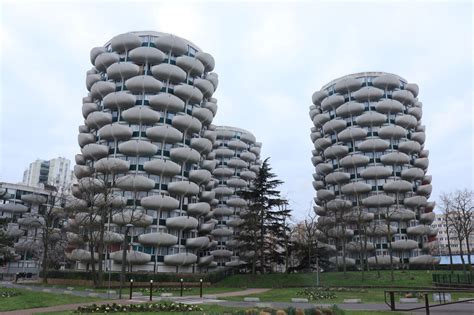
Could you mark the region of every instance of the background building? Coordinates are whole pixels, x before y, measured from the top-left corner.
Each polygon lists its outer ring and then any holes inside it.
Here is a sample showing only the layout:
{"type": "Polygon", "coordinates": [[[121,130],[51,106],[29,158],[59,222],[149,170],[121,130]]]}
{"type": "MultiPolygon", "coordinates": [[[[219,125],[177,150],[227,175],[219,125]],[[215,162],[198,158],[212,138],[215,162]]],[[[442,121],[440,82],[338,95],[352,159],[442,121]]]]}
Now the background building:
{"type": "Polygon", "coordinates": [[[418,99],[418,86],[396,75],[382,72],[364,72],[350,75],[334,80],[313,94],[310,117],[315,126],[311,129],[311,139],[314,144],[312,161],[316,169],[313,185],[317,193],[315,210],[319,216],[320,239],[334,250],[333,263],[341,265],[345,254],[347,265],[357,265],[367,261],[369,265],[390,266],[390,248],[392,248],[394,264],[399,266],[414,265],[425,265],[433,263],[428,244],[436,239],[437,231],[430,226],[434,219],[434,203],[428,201],[432,190],[431,177],[427,173],[429,152],[424,148],[425,138],[425,128],[422,124],[422,104],[418,99]]]}
{"type": "MultiPolygon", "coordinates": [[[[433,255],[445,256],[449,254],[448,249],[448,239],[446,231],[446,222],[444,214],[436,214],[435,219],[432,224],[431,227],[438,230],[437,241],[432,250],[433,255]]],[[[451,231],[449,235],[450,236],[451,252],[454,255],[459,255],[461,247],[455,232],[451,231]]],[[[471,234],[468,240],[470,246],[471,252],[474,248],[474,234],[471,234]]],[[[463,239],[462,248],[464,255],[467,255],[467,251],[466,240],[463,239]]]]}
{"type": "Polygon", "coordinates": [[[22,183],[28,186],[37,187],[41,187],[45,185],[49,185],[57,187],[59,190],[63,189],[67,191],[69,188],[74,178],[71,170],[70,169],[70,160],[62,157],[58,157],[47,161],[45,160],[38,159],[30,164],[28,168],[24,171],[22,183]]]}

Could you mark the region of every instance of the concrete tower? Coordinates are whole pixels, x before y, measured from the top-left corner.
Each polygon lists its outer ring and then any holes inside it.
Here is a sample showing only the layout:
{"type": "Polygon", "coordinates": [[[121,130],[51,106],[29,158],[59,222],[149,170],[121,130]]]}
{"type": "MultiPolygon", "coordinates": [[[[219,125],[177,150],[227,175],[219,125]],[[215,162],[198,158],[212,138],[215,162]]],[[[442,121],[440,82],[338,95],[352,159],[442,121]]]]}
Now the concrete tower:
{"type": "Polygon", "coordinates": [[[434,217],[434,203],[428,201],[432,190],[431,177],[427,173],[429,152],[424,148],[425,128],[422,124],[422,104],[418,99],[418,86],[396,75],[380,72],[364,72],[350,75],[334,80],[313,94],[310,117],[315,126],[311,129],[311,139],[314,144],[312,161],[316,170],[313,185],[317,193],[315,210],[319,217],[320,238],[334,254],[330,261],[342,266],[344,255],[346,266],[364,264],[386,266],[392,263],[401,267],[409,265],[427,265],[435,262],[429,254],[427,243],[435,239],[438,232],[430,227],[434,217]],[[393,251],[390,259],[390,247],[393,251]]]}

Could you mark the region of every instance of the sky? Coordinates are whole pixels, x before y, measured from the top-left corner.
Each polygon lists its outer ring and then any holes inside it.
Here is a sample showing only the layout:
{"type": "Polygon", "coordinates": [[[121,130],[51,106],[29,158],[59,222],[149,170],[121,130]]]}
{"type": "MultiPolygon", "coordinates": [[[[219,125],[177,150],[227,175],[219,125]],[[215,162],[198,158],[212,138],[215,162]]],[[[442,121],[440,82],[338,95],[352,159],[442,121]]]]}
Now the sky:
{"type": "Polygon", "coordinates": [[[302,220],[308,213],[315,193],[312,184],[313,166],[310,161],[313,145],[309,137],[312,124],[308,114],[312,93],[334,79],[348,74],[367,71],[383,71],[397,74],[420,87],[419,99],[423,104],[423,122],[426,127],[427,140],[425,146],[430,152],[429,174],[433,175],[431,200],[438,201],[440,193],[466,188],[473,189],[474,174],[473,169],[473,6],[471,1],[434,2],[430,1],[345,1],[143,1],[14,1],[2,0],[0,10],[1,25],[0,34],[1,83],[0,124],[0,181],[19,182],[28,164],[38,158],[47,160],[61,155],[74,161],[74,155],[81,152],[77,142],[78,126],[84,123],[81,111],[82,97],[86,95],[85,76],[90,67],[89,52],[92,47],[100,46],[116,35],[130,31],[149,30],[171,33],[190,40],[215,58],[220,83],[214,97],[218,99],[218,110],[213,124],[239,127],[251,131],[263,145],[262,158],[270,157],[272,169],[284,183],[281,187],[282,195],[289,199],[295,220],[302,220]]]}

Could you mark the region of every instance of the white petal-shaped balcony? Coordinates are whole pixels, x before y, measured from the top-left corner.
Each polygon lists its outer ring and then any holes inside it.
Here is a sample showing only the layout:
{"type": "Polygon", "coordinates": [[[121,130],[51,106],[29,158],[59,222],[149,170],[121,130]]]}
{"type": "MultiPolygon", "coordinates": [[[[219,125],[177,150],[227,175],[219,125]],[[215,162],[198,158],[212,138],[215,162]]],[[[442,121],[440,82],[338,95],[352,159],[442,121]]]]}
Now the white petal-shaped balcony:
{"type": "Polygon", "coordinates": [[[134,62],[139,64],[143,64],[147,63],[153,65],[161,63],[166,57],[166,55],[158,49],[157,49],[153,47],[146,47],[142,46],[131,50],[130,51],[128,55],[129,59],[134,62]]]}
{"type": "Polygon", "coordinates": [[[338,108],[339,106],[343,104],[345,99],[344,98],[342,95],[334,94],[323,99],[321,103],[321,107],[323,110],[324,111],[329,111],[329,110],[338,108]]]}
{"type": "Polygon", "coordinates": [[[405,114],[407,115],[402,115],[396,116],[395,120],[395,124],[396,124],[407,129],[411,129],[416,127],[418,123],[417,119],[412,115],[405,114]]]}
{"type": "Polygon", "coordinates": [[[215,131],[209,130],[205,130],[203,136],[203,137],[209,139],[211,142],[215,142],[217,137],[217,133],[215,131]]]}
{"type": "MultiPolygon", "coordinates": [[[[77,221],[77,225],[82,226],[86,225],[87,226],[93,225],[97,225],[101,224],[101,220],[102,220],[101,216],[91,212],[80,212],[75,214],[74,219],[76,223],[77,221]]],[[[32,219],[34,218],[29,218],[32,219]]]]}
{"type": "Polygon", "coordinates": [[[146,129],[146,134],[148,138],[154,141],[160,142],[164,142],[172,144],[176,143],[181,141],[183,137],[183,133],[176,129],[168,125],[165,125],[161,126],[157,126],[149,128],[146,129]]]}
{"type": "Polygon", "coordinates": [[[374,78],[372,82],[374,86],[383,89],[388,89],[392,90],[400,87],[400,80],[396,75],[390,74],[384,74],[374,78]]]}
{"type": "Polygon", "coordinates": [[[370,101],[377,101],[384,95],[384,91],[378,88],[369,86],[365,86],[356,91],[356,92],[352,93],[352,95],[356,100],[361,102],[370,101]]]}
{"type": "Polygon", "coordinates": [[[196,170],[191,170],[189,173],[189,180],[198,184],[208,183],[212,176],[210,172],[207,170],[203,169],[200,169],[196,170]]]}
{"type": "Polygon", "coordinates": [[[381,139],[373,138],[374,139],[369,139],[359,143],[358,147],[360,151],[367,152],[382,152],[389,148],[391,144],[387,141],[381,139]]]}
{"type": "Polygon", "coordinates": [[[386,195],[380,194],[376,194],[378,195],[373,195],[363,199],[362,201],[363,205],[367,206],[368,207],[387,207],[394,204],[396,200],[392,197],[386,195]]]}
{"type": "Polygon", "coordinates": [[[348,242],[346,245],[346,249],[351,252],[352,252],[371,251],[375,249],[375,248],[374,244],[369,242],[366,245],[363,241],[361,245],[359,242],[357,242],[351,241],[353,242],[348,242]]]}
{"type": "Polygon", "coordinates": [[[197,257],[195,254],[189,253],[177,253],[179,254],[166,255],[164,258],[164,262],[166,265],[177,266],[184,266],[193,264],[197,262],[197,257]]]}
{"type": "Polygon", "coordinates": [[[250,171],[243,171],[240,173],[240,177],[245,180],[252,180],[256,178],[256,174],[254,172],[250,171]]]}
{"type": "Polygon", "coordinates": [[[254,144],[256,143],[256,139],[255,136],[249,133],[244,133],[239,137],[241,138],[239,139],[248,144],[254,144]]]}
{"type": "Polygon", "coordinates": [[[78,136],[78,143],[81,148],[90,143],[94,143],[96,140],[95,135],[94,135],[90,133],[79,133],[78,136]]]}
{"type": "Polygon", "coordinates": [[[100,112],[93,112],[88,115],[88,116],[85,121],[86,124],[89,128],[94,129],[99,129],[103,126],[111,123],[112,121],[112,116],[110,113],[100,112]]]}
{"type": "Polygon", "coordinates": [[[402,127],[394,125],[388,125],[390,126],[385,126],[380,128],[378,132],[379,137],[383,139],[393,139],[397,140],[406,137],[407,131],[402,127]]]}
{"type": "Polygon", "coordinates": [[[118,52],[122,52],[131,50],[137,47],[141,47],[142,41],[140,37],[133,33],[123,33],[125,34],[120,34],[114,37],[110,40],[111,49],[118,52]]]}
{"type": "Polygon", "coordinates": [[[323,216],[323,217],[327,215],[329,213],[326,210],[326,208],[318,206],[314,206],[313,209],[315,213],[319,216],[323,216]]]}
{"type": "Polygon", "coordinates": [[[174,90],[174,94],[179,97],[183,100],[190,103],[199,103],[201,102],[203,98],[203,94],[200,90],[199,88],[186,84],[183,84],[175,86],[174,90]]]}
{"type": "Polygon", "coordinates": [[[349,147],[343,145],[339,145],[335,144],[337,145],[333,145],[324,150],[324,154],[326,158],[341,158],[347,155],[349,151],[349,147]]]}
{"type": "Polygon", "coordinates": [[[324,189],[321,189],[317,191],[317,197],[319,200],[323,200],[326,201],[331,200],[335,198],[335,195],[333,191],[324,189]]]}
{"type": "Polygon", "coordinates": [[[432,176],[430,175],[425,175],[424,177],[423,175],[422,182],[424,184],[430,184],[432,180],[432,176]]]}
{"type": "Polygon", "coordinates": [[[109,79],[116,80],[125,80],[135,76],[139,74],[140,72],[140,68],[136,64],[129,62],[118,62],[120,63],[115,63],[111,65],[108,67],[106,72],[109,79]]]}
{"type": "Polygon", "coordinates": [[[211,191],[203,191],[201,192],[200,201],[209,202],[214,199],[215,199],[215,192],[211,191]]]}
{"type": "Polygon", "coordinates": [[[227,162],[227,166],[231,168],[235,168],[240,169],[246,168],[248,166],[248,162],[246,162],[238,158],[232,158],[227,162]]]}
{"type": "Polygon", "coordinates": [[[82,154],[86,160],[87,159],[98,160],[102,158],[107,156],[109,151],[109,147],[105,145],[95,144],[97,143],[92,143],[84,146],[81,150],[82,154]]]}
{"type": "Polygon", "coordinates": [[[201,61],[196,58],[195,58],[188,56],[181,56],[177,58],[176,59],[176,65],[183,69],[186,73],[189,73],[194,76],[200,76],[203,74],[204,70],[204,66],[201,61]]]}
{"type": "Polygon", "coordinates": [[[236,153],[232,150],[228,149],[224,147],[216,149],[212,152],[214,152],[217,158],[226,158],[233,157],[235,154],[236,153]]]}
{"type": "Polygon", "coordinates": [[[432,224],[435,218],[435,213],[433,212],[427,212],[429,213],[424,213],[420,215],[420,222],[426,224],[432,224]]]}
{"type": "Polygon", "coordinates": [[[417,194],[422,195],[429,197],[431,195],[432,191],[432,185],[428,184],[426,185],[422,185],[418,186],[417,190],[417,194]]]}
{"type": "Polygon", "coordinates": [[[235,207],[244,207],[248,204],[247,203],[243,198],[234,197],[232,198],[227,200],[226,203],[228,206],[235,207]]]}
{"type": "Polygon", "coordinates": [[[424,132],[415,132],[411,134],[411,140],[417,141],[418,142],[422,145],[424,144],[426,137],[424,132]]]}
{"type": "Polygon", "coordinates": [[[323,127],[323,131],[325,134],[332,133],[337,133],[344,129],[347,125],[346,121],[337,119],[334,119],[324,123],[323,127]]]}
{"type": "Polygon", "coordinates": [[[26,205],[15,203],[7,203],[3,204],[0,204],[0,211],[16,213],[24,213],[28,211],[28,207],[24,206],[26,205]]]}
{"type": "MultiPolygon", "coordinates": [[[[75,249],[69,254],[66,253],[67,258],[70,260],[74,261],[87,262],[91,261],[91,254],[89,250],[79,249],[75,249]]],[[[98,253],[96,252],[94,252],[94,258],[96,262],[98,258],[98,253]]]]}
{"type": "Polygon", "coordinates": [[[404,108],[403,104],[396,100],[390,99],[384,99],[376,104],[375,107],[376,111],[384,114],[388,114],[388,113],[392,114],[396,114],[402,112],[403,112],[404,108]]]}
{"type": "Polygon", "coordinates": [[[319,138],[314,141],[314,146],[316,150],[322,151],[328,147],[332,144],[331,140],[327,138],[319,138]]]}
{"type": "Polygon", "coordinates": [[[161,94],[150,96],[149,101],[150,106],[159,110],[164,111],[181,112],[184,108],[184,103],[181,99],[176,96],[172,94],[166,93],[159,93],[161,94]]]}
{"type": "Polygon", "coordinates": [[[91,64],[93,64],[94,66],[95,59],[101,54],[106,52],[106,48],[104,47],[95,47],[91,49],[90,54],[90,58],[91,64]]]}
{"type": "MultiPolygon", "coordinates": [[[[66,235],[66,239],[69,244],[78,245],[85,243],[83,237],[75,233],[69,232],[67,232],[66,235]]],[[[25,232],[21,231],[23,235],[23,233],[25,232]]]]}
{"type": "Polygon", "coordinates": [[[354,231],[353,230],[348,228],[344,229],[340,226],[336,226],[332,228],[330,228],[327,232],[328,236],[335,238],[340,238],[344,237],[345,238],[349,238],[353,236],[354,235],[354,231]]]}
{"type": "Polygon", "coordinates": [[[234,174],[234,170],[230,168],[226,167],[221,167],[214,169],[212,172],[213,175],[217,177],[228,177],[233,175],[234,174]]]}
{"type": "Polygon", "coordinates": [[[181,196],[197,195],[199,192],[199,186],[192,182],[186,181],[181,181],[179,182],[172,182],[168,184],[168,190],[170,194],[181,196]]]}
{"type": "Polygon", "coordinates": [[[419,157],[423,157],[428,158],[429,156],[429,150],[421,150],[419,154],[419,157]]]}
{"type": "Polygon", "coordinates": [[[213,118],[213,113],[209,110],[205,108],[199,108],[195,107],[192,112],[192,116],[197,118],[198,119],[205,125],[207,125],[211,123],[214,117],[213,118]]]}
{"type": "Polygon", "coordinates": [[[200,232],[209,233],[215,227],[216,223],[214,222],[207,222],[205,223],[204,223],[199,226],[199,230],[200,232]]]}
{"type": "Polygon", "coordinates": [[[113,92],[114,92],[116,87],[114,83],[110,82],[102,81],[97,81],[91,88],[90,96],[95,99],[101,100],[107,95],[113,92]]]}
{"type": "Polygon", "coordinates": [[[172,122],[173,127],[174,127],[183,132],[194,133],[198,133],[202,128],[202,123],[196,118],[186,114],[182,115],[181,115],[173,117],[172,122]]]}
{"type": "Polygon", "coordinates": [[[114,124],[109,124],[104,126],[98,130],[98,136],[102,139],[111,141],[116,140],[129,140],[132,136],[133,132],[131,128],[128,126],[123,124],[117,123],[112,123],[114,124]]]}
{"type": "Polygon", "coordinates": [[[419,168],[414,167],[408,169],[402,170],[401,174],[401,178],[402,178],[409,181],[418,180],[422,179],[424,176],[424,172],[423,170],[419,168]]]}
{"type": "Polygon", "coordinates": [[[364,223],[369,222],[373,220],[375,216],[374,213],[372,213],[365,211],[350,211],[342,216],[345,221],[356,224],[359,222],[359,223],[366,222],[364,223]]]}
{"type": "Polygon", "coordinates": [[[202,160],[200,164],[201,164],[201,168],[205,169],[211,172],[213,172],[215,168],[217,165],[217,161],[215,160],[202,160]]]}
{"type": "Polygon", "coordinates": [[[123,119],[130,123],[135,124],[141,124],[150,125],[154,124],[158,122],[160,118],[160,114],[146,106],[141,105],[139,106],[135,106],[122,112],[123,119]]]}
{"type": "Polygon", "coordinates": [[[104,158],[99,160],[95,163],[94,167],[97,172],[105,173],[107,174],[111,173],[115,174],[124,173],[128,172],[128,171],[130,167],[130,163],[131,162],[116,158],[104,158]]]}
{"type": "Polygon", "coordinates": [[[407,234],[410,235],[416,235],[418,236],[425,235],[429,234],[430,230],[430,226],[426,225],[419,225],[415,226],[409,227],[407,229],[407,234]]]}
{"type": "Polygon", "coordinates": [[[230,208],[224,207],[219,207],[214,209],[214,215],[215,217],[230,216],[234,214],[234,210],[230,208]]]}
{"type": "Polygon", "coordinates": [[[232,140],[228,142],[227,145],[230,149],[243,150],[248,148],[248,145],[244,142],[240,140],[232,140]]]}
{"type": "Polygon", "coordinates": [[[404,221],[413,220],[417,217],[416,216],[414,212],[408,209],[401,208],[397,208],[395,209],[391,209],[389,212],[389,218],[387,218],[391,221],[404,221]]]}
{"type": "Polygon", "coordinates": [[[251,152],[247,151],[243,151],[245,152],[240,153],[240,158],[245,161],[250,162],[252,162],[256,160],[257,158],[255,154],[251,152]]]}
{"type": "Polygon", "coordinates": [[[155,185],[155,183],[153,180],[143,176],[139,175],[128,175],[121,177],[116,180],[116,187],[127,191],[147,191],[153,189],[155,185]]]}
{"type": "Polygon", "coordinates": [[[349,141],[355,141],[365,139],[367,135],[367,131],[364,129],[356,127],[349,127],[349,128],[342,130],[338,135],[339,140],[342,141],[348,142],[349,141]]]}
{"type": "Polygon", "coordinates": [[[100,54],[95,58],[94,62],[94,66],[100,71],[105,71],[111,64],[119,62],[120,58],[118,54],[114,52],[105,52],[100,54]]]}
{"type": "MultiPolygon", "coordinates": [[[[376,224],[378,225],[371,226],[368,228],[367,233],[368,235],[373,236],[385,236],[387,235],[389,231],[387,225],[383,224],[376,224]]],[[[395,234],[397,232],[397,228],[393,226],[390,226],[390,231],[391,235],[395,234]]]]}
{"type": "Polygon", "coordinates": [[[86,117],[91,113],[99,110],[98,105],[94,103],[84,103],[82,107],[82,113],[84,118],[88,118],[86,117]]]}
{"type": "Polygon", "coordinates": [[[210,265],[213,261],[214,257],[212,256],[203,256],[198,258],[197,265],[201,267],[204,266],[210,265]]]}
{"type": "Polygon", "coordinates": [[[420,207],[425,206],[427,202],[427,198],[423,196],[415,196],[411,197],[405,198],[403,202],[405,206],[412,208],[416,208],[420,207]]]}
{"type": "Polygon", "coordinates": [[[166,82],[168,80],[172,82],[177,83],[183,82],[186,78],[186,73],[179,67],[175,65],[163,63],[152,67],[151,69],[153,76],[157,78],[166,82]]]}
{"type": "Polygon", "coordinates": [[[316,164],[316,169],[317,173],[322,175],[326,175],[332,172],[333,171],[333,167],[332,164],[328,163],[321,163],[317,165],[316,164]]]}
{"type": "Polygon", "coordinates": [[[149,216],[145,212],[137,210],[128,210],[118,213],[112,216],[112,222],[118,225],[123,226],[128,225],[126,224],[131,224],[137,227],[147,227],[153,223],[153,217],[149,216]]]}
{"type": "Polygon", "coordinates": [[[224,186],[220,186],[215,188],[214,188],[213,192],[214,191],[216,195],[216,197],[222,196],[231,195],[234,193],[234,190],[230,188],[224,186]]]}
{"type": "Polygon", "coordinates": [[[103,102],[104,108],[113,109],[126,109],[134,106],[136,101],[136,97],[133,95],[125,91],[121,91],[117,92],[111,93],[104,97],[103,102]]]}
{"type": "Polygon", "coordinates": [[[401,193],[406,192],[413,191],[413,184],[407,181],[403,180],[394,180],[396,181],[386,182],[383,186],[383,190],[387,192],[394,193],[401,193]]]}
{"type": "Polygon", "coordinates": [[[85,165],[86,161],[83,156],[82,154],[76,154],[75,156],[75,160],[76,164],[81,165],[85,165]]]}
{"type": "Polygon", "coordinates": [[[345,117],[357,116],[363,113],[364,111],[364,104],[352,101],[345,103],[336,109],[336,115],[340,117],[347,118],[345,117]]]}
{"type": "Polygon", "coordinates": [[[200,202],[196,203],[188,204],[187,209],[187,213],[190,215],[196,216],[200,216],[207,215],[210,211],[210,207],[209,203],[203,202],[200,202]]]}
{"type": "Polygon", "coordinates": [[[79,179],[85,177],[89,177],[93,174],[94,170],[90,166],[80,165],[75,165],[74,168],[74,172],[75,176],[79,179]]]}
{"type": "Polygon", "coordinates": [[[118,148],[121,153],[125,155],[132,156],[152,156],[156,154],[157,154],[158,148],[157,146],[147,141],[139,140],[130,140],[119,144],[118,148]]]}
{"type": "Polygon", "coordinates": [[[362,155],[352,155],[344,157],[340,161],[340,165],[343,167],[357,167],[366,165],[369,163],[370,159],[369,157],[362,155]]]}
{"type": "Polygon", "coordinates": [[[233,235],[233,230],[224,228],[218,228],[211,231],[211,235],[215,236],[216,237],[224,237],[233,235]]]}
{"type": "Polygon", "coordinates": [[[333,199],[329,201],[328,201],[326,205],[326,207],[328,210],[337,212],[338,211],[346,211],[352,208],[352,202],[348,201],[349,200],[337,199],[333,199]]]}
{"type": "Polygon", "coordinates": [[[346,195],[355,195],[364,194],[370,192],[372,188],[372,186],[368,184],[361,182],[354,182],[346,184],[341,188],[342,193],[346,195]]]}
{"type": "MultiPolygon", "coordinates": [[[[118,244],[123,242],[123,235],[115,232],[109,231],[104,231],[103,240],[105,244],[118,244]]],[[[93,233],[95,239],[99,239],[100,236],[98,231],[93,233]]]]}
{"type": "Polygon", "coordinates": [[[78,128],[79,133],[89,133],[91,131],[90,128],[84,125],[80,125],[78,128]]]}
{"type": "Polygon", "coordinates": [[[350,179],[350,174],[343,172],[334,172],[325,176],[325,180],[328,184],[337,185],[347,183],[350,179]]]}
{"type": "Polygon", "coordinates": [[[360,79],[350,78],[344,78],[346,79],[339,80],[334,86],[334,90],[339,93],[344,94],[348,92],[352,92],[357,90],[361,87],[362,83],[360,79]]]}
{"type": "Polygon", "coordinates": [[[209,153],[212,149],[212,142],[209,140],[205,138],[192,138],[190,144],[191,148],[195,149],[197,151],[202,154],[203,153],[209,153]]]}
{"type": "Polygon", "coordinates": [[[397,266],[400,262],[400,258],[397,256],[391,255],[393,256],[387,255],[376,255],[378,256],[373,256],[368,258],[367,261],[370,266],[389,266],[392,264],[397,266]]]}
{"type": "Polygon", "coordinates": [[[176,36],[169,34],[171,35],[163,35],[157,38],[154,43],[157,48],[166,53],[171,53],[176,56],[182,55],[186,53],[188,49],[187,46],[186,42],[182,39],[176,36]]]}
{"type": "Polygon", "coordinates": [[[407,90],[397,90],[392,93],[392,99],[396,100],[400,102],[405,105],[410,105],[414,103],[415,101],[415,99],[412,93],[407,90]]]}
{"type": "Polygon", "coordinates": [[[330,114],[324,113],[323,114],[319,114],[315,116],[313,120],[313,124],[317,127],[322,127],[324,123],[325,123],[331,119],[329,115],[330,114]]]}
{"type": "MultiPolygon", "coordinates": [[[[126,258],[125,260],[126,264],[139,265],[145,264],[151,261],[151,255],[142,252],[131,250],[127,250],[126,253],[126,258]]],[[[118,251],[112,252],[110,253],[110,257],[114,262],[115,263],[122,264],[123,252],[124,251],[120,250],[118,251]]]]}
{"type": "Polygon", "coordinates": [[[186,239],[186,248],[195,249],[202,249],[208,246],[210,242],[210,241],[209,237],[205,236],[201,236],[203,237],[190,238],[186,239]]]}
{"type": "Polygon", "coordinates": [[[220,249],[218,250],[214,250],[209,253],[215,257],[219,257],[217,258],[224,257],[231,257],[233,253],[229,250],[220,249]]]}
{"type": "Polygon", "coordinates": [[[160,91],[163,86],[162,82],[156,79],[151,76],[145,75],[139,75],[141,76],[136,76],[129,79],[125,82],[125,84],[128,90],[135,93],[156,93],[160,92],[160,91]]]}
{"type": "Polygon", "coordinates": [[[386,165],[400,165],[407,164],[410,162],[410,158],[407,154],[400,152],[390,152],[392,153],[388,153],[381,156],[381,162],[386,165]]]}
{"type": "Polygon", "coordinates": [[[126,198],[120,195],[110,195],[108,196],[101,193],[97,194],[94,198],[94,206],[101,207],[107,205],[113,208],[121,208],[125,206],[126,204],[126,198]]]}
{"type": "Polygon", "coordinates": [[[185,163],[199,163],[201,156],[198,151],[195,150],[191,148],[183,147],[179,147],[181,148],[174,148],[170,150],[170,157],[172,161],[182,164],[185,163]]]}
{"type": "Polygon", "coordinates": [[[227,226],[232,227],[234,228],[239,226],[245,223],[245,221],[241,219],[237,218],[238,219],[234,219],[227,221],[227,226]]]}
{"type": "Polygon", "coordinates": [[[313,93],[312,97],[312,101],[314,105],[319,106],[321,105],[321,101],[328,96],[328,92],[325,90],[321,90],[313,93]]]}
{"type": "Polygon", "coordinates": [[[398,146],[398,149],[403,152],[408,154],[412,154],[420,152],[421,148],[421,146],[418,142],[409,140],[409,141],[400,142],[398,146]]]}
{"type": "Polygon", "coordinates": [[[177,217],[167,218],[166,221],[166,227],[170,229],[185,230],[196,229],[198,226],[198,221],[196,218],[188,216],[179,216],[177,217]]]}
{"type": "Polygon", "coordinates": [[[362,170],[360,174],[362,178],[367,179],[383,179],[388,177],[392,175],[392,168],[388,167],[380,166],[370,166],[363,170],[362,170]]]}
{"type": "Polygon", "coordinates": [[[309,116],[312,121],[317,114],[321,113],[321,109],[320,108],[316,108],[316,106],[315,105],[311,105],[310,108],[309,116]]]}
{"type": "Polygon", "coordinates": [[[417,97],[419,92],[419,88],[417,84],[413,83],[407,83],[404,88],[404,89],[409,91],[414,95],[412,96],[417,97]]]}
{"type": "Polygon", "coordinates": [[[368,111],[370,112],[366,112],[358,117],[357,116],[356,123],[360,126],[366,127],[373,126],[380,126],[386,122],[387,118],[387,116],[383,114],[373,111],[368,111]]]}
{"type": "Polygon", "coordinates": [[[337,256],[337,260],[336,257],[332,257],[328,260],[332,263],[335,264],[337,264],[338,267],[340,267],[344,265],[344,262],[343,262],[345,259],[345,265],[348,266],[355,266],[356,264],[355,259],[350,258],[341,256],[337,256]]]}
{"type": "Polygon", "coordinates": [[[101,75],[97,74],[93,73],[95,74],[88,74],[86,77],[86,88],[90,91],[93,84],[97,82],[102,80],[102,79],[101,75]]]}
{"type": "Polygon", "coordinates": [[[213,57],[208,53],[202,52],[197,52],[195,56],[195,58],[199,60],[203,65],[205,67],[205,71],[211,71],[214,69],[215,65],[215,61],[213,57]]]}
{"type": "Polygon", "coordinates": [[[206,108],[210,110],[213,114],[214,115],[216,115],[217,111],[217,104],[212,102],[207,101],[205,102],[201,105],[204,108],[206,108]]]}
{"type": "Polygon", "coordinates": [[[156,194],[145,197],[144,196],[141,200],[141,206],[146,209],[151,210],[168,210],[166,211],[178,209],[179,205],[179,201],[169,196],[161,195],[154,195],[156,194]]]}
{"type": "Polygon", "coordinates": [[[147,245],[157,247],[161,246],[166,247],[174,245],[176,245],[178,241],[178,237],[167,233],[161,232],[153,232],[155,233],[150,233],[142,234],[138,236],[138,242],[143,245],[147,245]]]}
{"type": "Polygon", "coordinates": [[[435,259],[435,257],[433,257],[430,255],[419,255],[421,256],[411,257],[409,259],[409,264],[416,265],[430,265],[434,263],[435,259]]]}

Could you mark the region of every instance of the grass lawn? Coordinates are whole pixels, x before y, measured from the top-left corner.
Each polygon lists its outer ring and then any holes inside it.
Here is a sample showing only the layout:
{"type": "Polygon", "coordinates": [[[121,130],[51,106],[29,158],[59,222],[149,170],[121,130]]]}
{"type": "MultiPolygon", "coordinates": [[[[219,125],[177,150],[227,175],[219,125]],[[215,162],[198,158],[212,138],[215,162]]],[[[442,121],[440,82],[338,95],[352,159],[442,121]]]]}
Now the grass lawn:
{"type": "MultiPolygon", "coordinates": [[[[398,270],[394,271],[395,282],[391,282],[390,277],[390,271],[383,270],[379,279],[376,271],[365,272],[365,280],[361,279],[361,272],[347,272],[344,276],[344,272],[326,272],[320,273],[320,286],[385,286],[390,287],[394,286],[417,287],[432,287],[432,272],[442,273],[447,271],[413,270],[398,270]]],[[[256,275],[246,274],[230,276],[217,283],[213,286],[220,287],[274,288],[289,287],[295,287],[314,286],[316,283],[316,273],[275,274],[256,275]]]]}
{"type": "Polygon", "coordinates": [[[27,290],[13,289],[1,289],[1,291],[13,291],[20,292],[20,295],[0,299],[0,312],[5,311],[24,309],[53,306],[58,305],[79,303],[88,302],[94,302],[99,300],[95,298],[73,296],[71,295],[63,295],[40,292],[36,292],[27,290]]]}

